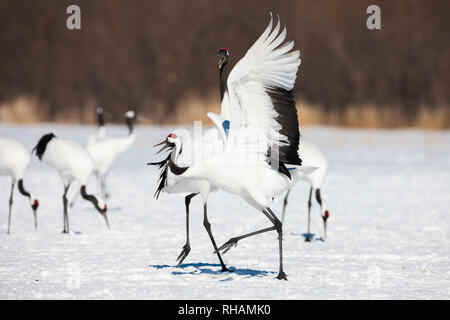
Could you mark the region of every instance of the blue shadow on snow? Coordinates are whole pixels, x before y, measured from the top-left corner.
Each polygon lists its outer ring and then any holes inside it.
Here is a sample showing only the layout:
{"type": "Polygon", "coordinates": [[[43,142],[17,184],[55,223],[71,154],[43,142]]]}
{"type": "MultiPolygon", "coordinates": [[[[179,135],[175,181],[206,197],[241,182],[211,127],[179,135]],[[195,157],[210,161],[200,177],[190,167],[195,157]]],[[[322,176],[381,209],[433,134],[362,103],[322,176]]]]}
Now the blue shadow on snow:
{"type": "MultiPolygon", "coordinates": [[[[323,237],[316,237],[316,235],[312,233],[310,233],[310,240],[313,241],[322,241],[322,242],[324,241],[323,237]]],[[[298,233],[291,233],[291,235],[296,236],[302,236],[305,240],[307,237],[307,233],[300,234],[298,233]]]]}
{"type": "MultiPolygon", "coordinates": [[[[183,264],[179,266],[163,265],[150,265],[148,266],[157,269],[162,269],[171,268],[182,269],[179,271],[172,271],[172,275],[201,274],[224,275],[228,272],[221,272],[221,264],[214,264],[198,262],[199,263],[191,263],[183,264]],[[195,270],[185,270],[186,268],[190,268],[195,267],[195,270]]],[[[230,272],[228,274],[236,274],[236,275],[253,277],[262,276],[275,275],[275,272],[261,270],[245,269],[237,269],[233,267],[229,267],[230,272]]]]}

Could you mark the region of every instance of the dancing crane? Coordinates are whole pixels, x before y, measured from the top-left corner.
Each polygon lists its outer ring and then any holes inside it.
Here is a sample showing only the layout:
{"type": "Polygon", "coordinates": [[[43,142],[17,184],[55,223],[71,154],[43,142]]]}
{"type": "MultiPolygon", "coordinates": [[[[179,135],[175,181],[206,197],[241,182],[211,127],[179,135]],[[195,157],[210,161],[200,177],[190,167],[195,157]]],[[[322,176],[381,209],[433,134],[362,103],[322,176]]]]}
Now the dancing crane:
{"type": "MultiPolygon", "coordinates": [[[[283,269],[282,230],[281,222],[269,207],[272,198],[288,189],[292,183],[290,171],[301,169],[301,161],[298,155],[299,137],[297,111],[292,93],[297,71],[300,64],[300,51],[291,51],[294,45],[292,41],[281,46],[286,36],[286,28],[280,34],[280,20],[273,30],[271,17],[270,23],[263,33],[232,70],[224,87],[221,108],[221,115],[208,114],[215,124],[217,131],[216,140],[221,143],[213,143],[209,151],[205,151],[206,147],[201,143],[203,159],[186,165],[181,163],[177,156],[172,157],[172,170],[176,175],[194,179],[206,179],[211,185],[240,196],[252,206],[263,213],[271,222],[273,226],[233,238],[220,247],[216,252],[227,252],[242,239],[273,230],[278,231],[279,251],[279,268],[278,279],[287,279],[283,269]],[[289,171],[287,165],[293,166],[289,171]]],[[[183,150],[186,141],[173,139],[175,145],[179,144],[179,150],[183,150]]],[[[194,152],[194,156],[200,153],[194,152]]]]}
{"type": "MultiPolygon", "coordinates": [[[[179,166],[175,164],[175,160],[179,164],[192,163],[193,159],[190,157],[197,152],[202,153],[205,149],[191,150],[200,144],[193,144],[191,139],[185,139],[186,143],[182,143],[183,132],[174,131],[167,136],[166,140],[154,146],[162,146],[161,150],[157,152],[159,153],[167,148],[170,152],[166,159],[159,162],[147,163],[150,165],[157,165],[162,169],[160,174],[158,187],[155,193],[155,197],[158,198],[161,192],[172,193],[189,193],[185,198],[186,222],[186,243],[183,247],[181,252],[177,258],[179,267],[191,250],[189,236],[189,208],[191,199],[200,193],[203,205],[203,224],[209,236],[222,268],[222,272],[229,271],[224,263],[215,241],[207,214],[207,202],[209,193],[217,190],[217,188],[212,187],[208,181],[204,179],[191,179],[183,176],[179,166]]],[[[203,146],[215,141],[217,136],[217,130],[213,128],[206,131],[202,138],[203,146]]]]}

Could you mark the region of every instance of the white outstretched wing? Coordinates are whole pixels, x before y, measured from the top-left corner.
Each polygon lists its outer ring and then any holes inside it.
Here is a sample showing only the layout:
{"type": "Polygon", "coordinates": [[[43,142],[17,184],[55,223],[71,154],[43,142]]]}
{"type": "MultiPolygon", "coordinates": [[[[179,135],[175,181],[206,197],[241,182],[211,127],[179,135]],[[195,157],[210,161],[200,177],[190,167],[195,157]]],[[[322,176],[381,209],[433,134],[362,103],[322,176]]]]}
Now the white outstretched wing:
{"type": "Polygon", "coordinates": [[[269,154],[272,150],[271,158],[277,154],[280,162],[301,165],[297,154],[299,139],[297,112],[292,94],[292,90],[294,86],[298,69],[301,62],[299,50],[291,51],[294,45],[293,41],[284,43],[287,33],[285,28],[280,33],[280,19],[272,31],[272,14],[270,23],[263,33],[232,70],[227,80],[227,99],[223,106],[222,115],[230,120],[231,128],[245,128],[249,127],[262,129],[266,134],[269,154]]]}

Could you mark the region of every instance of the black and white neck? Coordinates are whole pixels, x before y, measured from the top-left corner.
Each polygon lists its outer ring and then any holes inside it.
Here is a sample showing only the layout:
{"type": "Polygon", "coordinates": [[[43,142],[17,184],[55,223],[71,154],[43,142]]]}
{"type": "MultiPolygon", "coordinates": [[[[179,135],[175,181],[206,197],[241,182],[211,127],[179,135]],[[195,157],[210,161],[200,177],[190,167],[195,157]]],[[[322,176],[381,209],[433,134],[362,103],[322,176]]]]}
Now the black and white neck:
{"type": "Polygon", "coordinates": [[[150,162],[146,165],[155,165],[162,169],[158,181],[158,186],[154,196],[158,199],[161,192],[167,185],[167,177],[169,172],[175,175],[180,175],[184,173],[189,167],[182,167],[178,166],[175,162],[177,157],[181,154],[182,150],[182,146],[181,141],[175,133],[170,133],[164,141],[154,146],[163,146],[157,153],[159,153],[167,149],[168,149],[169,153],[167,157],[163,160],[159,162],[150,162]]]}
{"type": "Polygon", "coordinates": [[[107,208],[106,204],[102,203],[93,195],[87,194],[85,185],[82,185],[80,188],[80,193],[83,198],[88,201],[91,202],[99,213],[103,213],[106,212],[107,208]]]}
{"type": "Polygon", "coordinates": [[[220,100],[222,101],[226,91],[227,91],[227,67],[229,56],[227,49],[223,48],[221,49],[220,49],[218,53],[219,61],[219,72],[220,92],[220,100]]]}

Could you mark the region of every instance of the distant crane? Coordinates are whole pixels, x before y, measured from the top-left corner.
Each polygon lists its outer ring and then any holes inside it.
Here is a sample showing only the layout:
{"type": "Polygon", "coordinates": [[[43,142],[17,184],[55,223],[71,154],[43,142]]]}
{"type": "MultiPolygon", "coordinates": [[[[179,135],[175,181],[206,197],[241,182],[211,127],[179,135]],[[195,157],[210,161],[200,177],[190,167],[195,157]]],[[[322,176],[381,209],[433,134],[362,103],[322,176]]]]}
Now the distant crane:
{"type": "Polygon", "coordinates": [[[37,210],[39,206],[39,202],[35,195],[25,189],[23,182],[24,174],[30,160],[30,154],[20,142],[14,139],[4,137],[0,137],[0,176],[11,176],[12,182],[11,191],[9,201],[8,230],[8,234],[10,233],[11,225],[11,215],[13,200],[14,187],[17,182],[19,191],[23,195],[28,198],[33,212],[34,218],[35,230],[37,227],[37,210]]]}
{"type": "MultiPolygon", "coordinates": [[[[125,123],[129,132],[126,137],[107,137],[104,125],[104,112],[102,108],[97,108],[98,124],[98,129],[97,133],[89,136],[86,148],[92,157],[94,164],[94,173],[96,178],[99,194],[105,199],[109,199],[110,194],[107,190],[106,182],[106,178],[109,172],[110,168],[117,159],[119,155],[123,153],[133,145],[136,139],[136,135],[134,131],[134,123],[137,118],[134,111],[127,111],[124,116],[125,123]]],[[[80,193],[76,192],[69,206],[73,207],[80,193]]]]}
{"type": "Polygon", "coordinates": [[[108,200],[109,194],[106,189],[106,177],[113,163],[117,160],[118,156],[130,148],[136,142],[136,134],[134,130],[134,123],[136,119],[136,115],[134,111],[130,110],[125,113],[124,117],[125,123],[129,131],[127,137],[112,137],[104,136],[103,138],[92,141],[85,147],[92,157],[94,164],[94,170],[100,189],[103,198],[108,200]]]}

